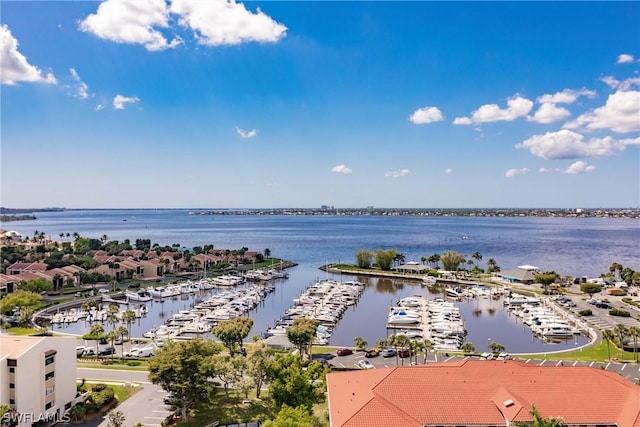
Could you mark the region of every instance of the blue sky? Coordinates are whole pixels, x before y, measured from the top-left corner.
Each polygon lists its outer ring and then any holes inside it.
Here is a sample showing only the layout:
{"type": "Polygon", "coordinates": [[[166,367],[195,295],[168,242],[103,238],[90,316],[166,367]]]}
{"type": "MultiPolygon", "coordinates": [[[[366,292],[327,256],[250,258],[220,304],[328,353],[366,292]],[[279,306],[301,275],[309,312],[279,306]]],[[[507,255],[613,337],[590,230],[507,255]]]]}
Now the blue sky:
{"type": "Polygon", "coordinates": [[[640,2],[228,2],[224,0],[106,0],[102,2],[50,1],[1,1],[1,205],[11,207],[125,208],[184,207],[254,208],[335,206],[339,208],[378,207],[640,207],[640,2]]]}

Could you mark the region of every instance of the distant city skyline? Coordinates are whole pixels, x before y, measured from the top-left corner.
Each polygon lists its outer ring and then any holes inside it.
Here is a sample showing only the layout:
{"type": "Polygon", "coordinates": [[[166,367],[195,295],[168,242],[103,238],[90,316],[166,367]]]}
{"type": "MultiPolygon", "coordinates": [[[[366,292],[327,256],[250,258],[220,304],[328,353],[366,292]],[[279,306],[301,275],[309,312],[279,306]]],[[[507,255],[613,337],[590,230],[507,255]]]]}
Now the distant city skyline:
{"type": "Polygon", "coordinates": [[[640,208],[640,2],[229,2],[222,0],[107,0],[95,1],[0,2],[1,84],[1,206],[12,208],[59,206],[69,208],[189,208],[203,206],[238,208],[279,208],[283,207],[388,208],[640,208]]]}

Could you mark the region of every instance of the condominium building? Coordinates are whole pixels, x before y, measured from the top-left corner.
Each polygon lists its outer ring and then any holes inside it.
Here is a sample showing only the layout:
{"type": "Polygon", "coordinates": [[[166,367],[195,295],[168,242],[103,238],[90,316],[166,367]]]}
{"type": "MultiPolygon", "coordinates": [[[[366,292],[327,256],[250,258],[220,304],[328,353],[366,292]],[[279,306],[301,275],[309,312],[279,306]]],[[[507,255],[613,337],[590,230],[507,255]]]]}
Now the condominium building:
{"type": "Polygon", "coordinates": [[[0,403],[8,404],[11,409],[9,424],[16,424],[20,426],[28,426],[35,424],[63,421],[65,413],[72,405],[76,394],[76,339],[72,337],[35,337],[0,334],[0,403]]]}

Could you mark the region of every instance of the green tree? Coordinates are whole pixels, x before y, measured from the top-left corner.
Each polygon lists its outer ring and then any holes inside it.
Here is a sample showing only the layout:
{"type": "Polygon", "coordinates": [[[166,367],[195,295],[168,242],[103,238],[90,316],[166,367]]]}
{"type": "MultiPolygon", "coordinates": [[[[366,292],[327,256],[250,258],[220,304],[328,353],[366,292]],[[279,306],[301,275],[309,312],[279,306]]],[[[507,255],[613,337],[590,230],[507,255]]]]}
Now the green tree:
{"type": "Polygon", "coordinates": [[[616,334],[620,348],[621,354],[621,360],[624,360],[624,348],[625,340],[628,335],[628,330],[626,326],[623,324],[619,323],[615,325],[614,329],[614,333],[616,334]]]}
{"type": "Polygon", "coordinates": [[[122,320],[127,326],[127,336],[130,340],[131,336],[131,324],[135,322],[137,320],[137,316],[134,310],[128,309],[123,312],[122,316],[122,320]]]}
{"type": "Polygon", "coordinates": [[[620,263],[616,262],[613,262],[609,269],[609,271],[611,274],[611,275],[615,277],[615,275],[620,273],[623,269],[623,267],[620,263]]]}
{"type": "Polygon", "coordinates": [[[356,252],[356,265],[360,268],[364,269],[368,269],[371,268],[371,261],[373,257],[373,253],[370,250],[366,249],[361,249],[356,252]]]}
{"type": "Polygon", "coordinates": [[[98,341],[104,337],[104,328],[102,324],[98,323],[92,324],[88,333],[82,336],[82,340],[94,340],[96,343],[96,355],[98,352],[98,341]]]}
{"type": "Polygon", "coordinates": [[[542,285],[544,289],[544,293],[547,294],[548,292],[548,286],[554,283],[558,279],[559,275],[553,271],[547,272],[539,273],[534,275],[534,282],[542,285]]]}
{"type": "Polygon", "coordinates": [[[628,335],[633,338],[634,346],[634,350],[633,348],[634,356],[634,361],[638,363],[638,352],[637,354],[638,346],[638,339],[640,336],[640,327],[634,326],[630,326],[628,329],[628,335]]]}
{"type": "Polygon", "coordinates": [[[475,251],[471,256],[475,261],[476,268],[478,265],[479,261],[481,261],[483,257],[481,253],[479,251],[475,251]]]}
{"type": "Polygon", "coordinates": [[[354,338],[355,346],[357,350],[364,350],[366,347],[368,343],[363,338],[358,336],[354,338]]]}
{"type": "Polygon", "coordinates": [[[500,267],[499,266],[494,258],[490,258],[487,262],[487,269],[489,273],[498,272],[500,271],[500,267]]]}
{"type": "Polygon", "coordinates": [[[129,333],[128,329],[124,326],[119,326],[116,330],[115,332],[117,332],[118,336],[122,341],[121,350],[121,357],[124,358],[124,344],[125,336],[128,337],[129,333]]]}
{"type": "Polygon", "coordinates": [[[441,260],[441,255],[437,253],[435,253],[428,257],[428,262],[434,267],[432,268],[438,269],[439,267],[439,263],[441,260]]]}
{"type": "Polygon", "coordinates": [[[8,313],[12,311],[16,308],[27,307],[34,307],[38,305],[41,301],[42,297],[40,294],[33,292],[20,290],[16,292],[9,294],[0,300],[0,313],[8,313]]]}
{"type": "Polygon", "coordinates": [[[602,286],[598,284],[594,283],[582,283],[580,286],[581,291],[584,293],[588,294],[590,298],[592,298],[594,293],[595,294],[601,292],[602,288],[602,286]]]}
{"type": "Polygon", "coordinates": [[[610,344],[615,338],[615,332],[609,329],[607,329],[602,331],[602,339],[605,340],[607,347],[608,356],[608,360],[610,360],[611,359],[610,344]]]}
{"type": "Polygon", "coordinates": [[[376,249],[375,254],[376,264],[379,269],[383,271],[386,271],[390,270],[394,259],[398,251],[394,248],[386,250],[382,249],[376,249]]]}
{"type": "Polygon", "coordinates": [[[256,392],[256,398],[260,398],[262,386],[265,382],[267,378],[267,367],[269,362],[272,357],[273,353],[262,340],[258,340],[249,349],[247,357],[247,369],[246,374],[252,379],[256,392]]]}
{"type": "Polygon", "coordinates": [[[42,278],[30,280],[20,285],[20,288],[25,291],[36,292],[34,293],[48,292],[53,290],[53,283],[42,278]]]}
{"type": "Polygon", "coordinates": [[[237,317],[233,319],[220,321],[212,330],[213,334],[227,347],[232,357],[236,351],[236,346],[243,348],[243,340],[248,336],[253,325],[253,319],[246,317],[237,317]]]}
{"type": "Polygon", "coordinates": [[[264,257],[269,258],[271,255],[271,250],[268,248],[267,247],[264,251],[264,257]]]}
{"type": "Polygon", "coordinates": [[[314,362],[310,362],[305,370],[300,359],[290,354],[286,355],[280,355],[269,362],[267,371],[270,382],[269,395],[279,409],[285,404],[291,407],[303,407],[310,413],[314,404],[323,401],[326,390],[325,378],[327,371],[320,363],[314,362]]]}
{"type": "Polygon", "coordinates": [[[505,349],[504,345],[501,344],[496,342],[490,342],[488,346],[488,347],[492,353],[497,354],[504,351],[505,349]]]}
{"type": "Polygon", "coordinates": [[[265,427],[313,427],[311,416],[304,407],[292,408],[285,404],[282,406],[275,419],[266,421],[262,426],[265,427]]]}
{"type": "Polygon", "coordinates": [[[443,264],[444,270],[450,271],[454,271],[458,270],[460,264],[465,262],[465,257],[459,252],[450,250],[446,251],[442,254],[440,259],[443,264]]]}
{"type": "Polygon", "coordinates": [[[470,342],[465,342],[460,346],[460,350],[461,350],[465,353],[473,353],[475,350],[475,346],[470,342]]]}
{"type": "Polygon", "coordinates": [[[149,361],[149,379],[152,383],[160,385],[165,390],[173,394],[179,406],[182,421],[187,421],[187,411],[199,403],[207,400],[213,391],[213,386],[209,379],[216,375],[211,369],[213,364],[208,361],[222,351],[220,345],[214,342],[200,339],[193,339],[185,341],[168,341],[149,361]]]}
{"type": "Polygon", "coordinates": [[[309,348],[312,344],[315,337],[317,328],[319,323],[317,320],[304,318],[294,319],[292,326],[287,329],[287,337],[290,342],[295,345],[299,352],[300,361],[302,360],[304,352],[306,351],[310,353],[309,348]]]}

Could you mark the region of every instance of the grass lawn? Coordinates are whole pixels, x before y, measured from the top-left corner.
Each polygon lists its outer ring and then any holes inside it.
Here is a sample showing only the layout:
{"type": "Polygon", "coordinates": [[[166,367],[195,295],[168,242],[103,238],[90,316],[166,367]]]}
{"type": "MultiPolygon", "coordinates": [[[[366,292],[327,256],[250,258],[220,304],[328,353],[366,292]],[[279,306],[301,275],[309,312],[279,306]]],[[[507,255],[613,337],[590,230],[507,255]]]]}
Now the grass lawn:
{"type": "Polygon", "coordinates": [[[15,326],[16,327],[11,327],[7,329],[7,332],[11,335],[16,335],[23,336],[34,335],[37,331],[33,328],[29,327],[25,327],[15,326]]]}
{"type": "MultiPolygon", "coordinates": [[[[609,360],[609,353],[607,349],[607,344],[604,340],[597,344],[586,348],[568,352],[541,354],[519,355],[515,358],[522,359],[528,359],[567,360],[597,362],[605,362],[609,360]]],[[[610,351],[611,361],[622,361],[633,362],[634,358],[633,352],[625,351],[623,355],[619,349],[612,343],[610,343],[610,351]]]]}
{"type": "MultiPolygon", "coordinates": [[[[268,392],[263,390],[260,399],[255,399],[255,392],[250,393],[249,400],[230,389],[229,399],[227,399],[223,390],[219,389],[214,397],[206,404],[200,405],[192,418],[187,422],[178,422],[175,426],[194,426],[198,427],[205,426],[217,420],[220,425],[237,424],[254,421],[263,421],[277,417],[277,410],[268,397],[268,392]]],[[[329,427],[328,416],[328,405],[326,401],[322,403],[314,406],[314,416],[318,418],[321,427],[329,427]]]]}
{"type": "Polygon", "coordinates": [[[132,395],[139,391],[142,388],[139,386],[128,386],[114,385],[110,385],[114,390],[115,395],[117,398],[119,403],[122,403],[132,395]]]}

